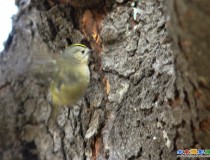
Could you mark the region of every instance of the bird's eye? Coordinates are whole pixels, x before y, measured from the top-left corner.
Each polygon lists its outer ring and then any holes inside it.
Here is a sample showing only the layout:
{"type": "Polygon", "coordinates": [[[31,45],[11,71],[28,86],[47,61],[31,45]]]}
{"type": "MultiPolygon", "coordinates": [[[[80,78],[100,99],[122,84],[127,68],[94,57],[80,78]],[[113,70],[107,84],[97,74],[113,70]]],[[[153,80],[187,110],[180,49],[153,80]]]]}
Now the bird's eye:
{"type": "Polygon", "coordinates": [[[84,54],[85,52],[85,50],[82,50],[81,53],[84,54]]]}

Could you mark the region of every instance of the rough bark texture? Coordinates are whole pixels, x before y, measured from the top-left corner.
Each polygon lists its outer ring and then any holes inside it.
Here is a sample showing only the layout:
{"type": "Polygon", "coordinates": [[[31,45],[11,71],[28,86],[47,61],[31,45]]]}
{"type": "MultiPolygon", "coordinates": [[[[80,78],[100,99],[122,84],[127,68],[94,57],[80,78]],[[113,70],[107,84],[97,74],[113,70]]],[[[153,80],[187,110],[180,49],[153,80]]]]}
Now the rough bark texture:
{"type": "Polygon", "coordinates": [[[75,8],[68,4],[59,4],[52,7],[52,1],[30,1],[20,0],[16,2],[19,8],[19,12],[14,19],[14,28],[6,43],[4,52],[1,53],[0,70],[0,159],[5,160],[21,159],[29,160],[44,159],[48,160],[75,159],[107,159],[111,160],[126,159],[130,160],[139,159],[176,159],[176,149],[197,148],[210,148],[210,141],[208,141],[210,120],[209,116],[209,70],[208,55],[210,38],[209,26],[210,22],[209,1],[205,0],[201,2],[184,0],[180,1],[173,0],[167,1],[162,0],[130,1],[116,0],[116,2],[107,1],[102,4],[103,8],[98,10],[85,8],[75,8]],[[47,122],[51,109],[50,105],[47,99],[48,91],[47,87],[36,83],[36,79],[30,76],[30,55],[36,52],[50,52],[50,54],[59,54],[67,44],[82,42],[91,45],[96,52],[90,63],[91,73],[91,82],[86,94],[77,105],[70,107],[62,107],[56,123],[49,126],[47,122]],[[93,13],[91,19],[96,22],[90,24],[100,24],[100,43],[94,39],[89,38],[82,25],[81,14],[93,13]]]}
{"type": "MultiPolygon", "coordinates": [[[[171,0],[168,7],[169,11],[170,9],[171,21],[170,27],[174,42],[177,46],[175,48],[176,61],[177,73],[178,74],[177,79],[177,86],[180,86],[180,84],[184,84],[183,87],[182,92],[179,90],[178,98],[183,95],[183,98],[189,108],[189,113],[191,117],[194,115],[194,118],[190,120],[192,133],[191,138],[191,143],[185,140],[185,137],[189,137],[189,134],[179,130],[179,140],[176,147],[181,148],[189,148],[188,146],[196,148],[209,148],[210,144],[208,138],[210,133],[209,112],[209,82],[210,78],[208,73],[209,73],[210,64],[208,60],[210,56],[209,51],[210,33],[209,29],[210,23],[210,13],[207,8],[210,6],[210,2],[206,0],[200,2],[195,0],[190,2],[186,0],[180,1],[171,0]],[[184,144],[180,144],[184,142],[184,144]]],[[[186,114],[184,112],[184,117],[186,114]]]]}

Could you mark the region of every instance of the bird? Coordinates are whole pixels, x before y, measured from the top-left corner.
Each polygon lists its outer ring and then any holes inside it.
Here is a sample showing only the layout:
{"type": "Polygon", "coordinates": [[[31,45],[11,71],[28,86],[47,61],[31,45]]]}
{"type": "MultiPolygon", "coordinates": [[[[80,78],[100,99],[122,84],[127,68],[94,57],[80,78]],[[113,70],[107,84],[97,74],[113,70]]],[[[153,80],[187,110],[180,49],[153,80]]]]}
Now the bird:
{"type": "Polygon", "coordinates": [[[84,94],[89,84],[90,80],[90,72],[88,64],[89,57],[92,50],[86,46],[82,44],[73,44],[66,47],[61,55],[56,58],[51,58],[50,54],[42,53],[35,54],[32,56],[33,64],[32,74],[40,80],[40,79],[45,83],[49,81],[49,93],[51,104],[53,105],[49,120],[50,119],[55,120],[58,114],[59,108],[61,106],[71,105],[76,103],[84,94]]]}

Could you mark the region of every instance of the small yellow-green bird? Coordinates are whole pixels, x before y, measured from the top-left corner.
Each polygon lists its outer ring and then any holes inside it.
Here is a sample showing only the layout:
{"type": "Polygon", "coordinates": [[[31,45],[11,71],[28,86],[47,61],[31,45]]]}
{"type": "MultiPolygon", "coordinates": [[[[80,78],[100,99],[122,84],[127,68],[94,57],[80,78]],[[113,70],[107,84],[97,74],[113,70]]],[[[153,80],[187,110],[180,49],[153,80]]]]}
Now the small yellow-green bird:
{"type": "Polygon", "coordinates": [[[75,44],[66,48],[61,56],[56,61],[57,66],[57,70],[53,79],[50,85],[50,95],[51,93],[53,103],[57,105],[66,105],[73,104],[79,100],[83,95],[87,88],[90,80],[90,73],[88,65],[88,61],[91,50],[84,45],[79,44],[75,44]]]}
{"type": "Polygon", "coordinates": [[[36,67],[36,75],[38,71],[41,75],[42,75],[50,77],[49,91],[51,99],[53,103],[53,110],[51,113],[50,118],[55,119],[57,115],[59,106],[61,106],[73,104],[77,102],[84,94],[88,86],[90,79],[90,73],[88,65],[88,61],[90,54],[91,50],[87,47],[85,45],[79,44],[74,44],[65,48],[64,52],[58,58],[54,59],[53,60],[50,56],[44,56],[40,55],[39,57],[39,61],[40,65],[38,70],[36,67]],[[44,60],[45,57],[49,57],[48,60],[44,60]]]}

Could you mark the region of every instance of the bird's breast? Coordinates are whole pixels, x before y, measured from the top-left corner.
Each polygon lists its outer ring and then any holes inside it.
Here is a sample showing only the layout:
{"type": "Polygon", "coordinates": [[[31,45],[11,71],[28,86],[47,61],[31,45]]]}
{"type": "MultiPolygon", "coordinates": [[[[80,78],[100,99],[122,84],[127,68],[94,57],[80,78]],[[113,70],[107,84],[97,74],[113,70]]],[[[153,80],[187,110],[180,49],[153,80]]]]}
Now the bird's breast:
{"type": "Polygon", "coordinates": [[[55,82],[51,84],[51,91],[52,99],[55,104],[62,105],[73,104],[83,96],[88,86],[90,79],[90,73],[88,65],[84,65],[86,64],[82,65],[68,67],[68,69],[64,71],[66,72],[59,72],[58,76],[59,75],[61,80],[60,85],[58,85],[59,83],[60,82],[56,81],[55,82]]]}

